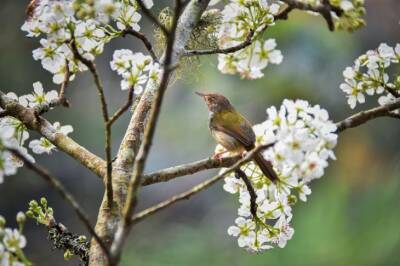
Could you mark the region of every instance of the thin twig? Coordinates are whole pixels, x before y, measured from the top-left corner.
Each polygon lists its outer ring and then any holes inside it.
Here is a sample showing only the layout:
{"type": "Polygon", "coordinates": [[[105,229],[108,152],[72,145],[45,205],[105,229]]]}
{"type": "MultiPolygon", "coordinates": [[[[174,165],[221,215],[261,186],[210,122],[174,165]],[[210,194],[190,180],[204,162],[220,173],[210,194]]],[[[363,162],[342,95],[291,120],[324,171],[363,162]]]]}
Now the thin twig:
{"type": "Polygon", "coordinates": [[[162,30],[165,35],[165,36],[169,36],[169,31],[157,18],[145,5],[142,0],[136,0],[136,2],[139,6],[143,14],[149,18],[154,24],[162,30]]]}
{"type": "Polygon", "coordinates": [[[119,109],[109,118],[108,123],[109,124],[111,125],[112,124],[124,113],[127,111],[132,104],[133,102],[134,89],[132,86],[130,89],[129,87],[128,98],[128,99],[124,106],[123,106],[119,109]]]}
{"type": "Polygon", "coordinates": [[[253,40],[252,39],[254,35],[254,30],[250,30],[250,31],[246,37],[245,41],[235,46],[234,46],[227,48],[206,49],[202,50],[188,50],[184,52],[183,56],[197,56],[201,55],[220,54],[227,54],[236,52],[245,48],[251,44],[253,40]]]}
{"type": "Polygon", "coordinates": [[[9,148],[7,149],[15,156],[22,161],[23,161],[25,166],[40,176],[56,190],[67,203],[71,206],[92,236],[93,236],[102,248],[108,259],[109,257],[109,251],[102,240],[91,225],[89,219],[86,215],[82,208],[79,204],[75,199],[71,193],[69,193],[59,180],[50,174],[47,170],[40,166],[33,163],[20,152],[17,149],[9,148]]]}
{"type": "Polygon", "coordinates": [[[150,55],[155,62],[159,62],[159,60],[154,51],[151,43],[149,40],[143,33],[136,31],[131,28],[128,28],[123,31],[123,36],[127,35],[131,35],[141,40],[148,51],[150,55]]]}
{"type": "Polygon", "coordinates": [[[251,182],[247,176],[244,171],[239,168],[235,170],[235,174],[236,178],[241,179],[242,179],[245,184],[245,185],[250,196],[250,211],[254,218],[257,218],[257,209],[258,207],[256,202],[257,198],[257,195],[251,182]]]}
{"type": "Polygon", "coordinates": [[[112,175],[112,169],[111,146],[111,124],[109,124],[109,117],[108,108],[104,92],[104,89],[95,64],[91,61],[83,57],[79,52],[76,44],[76,40],[72,38],[71,44],[72,50],[75,58],[82,62],[88,68],[91,73],[93,77],[100,100],[103,118],[105,126],[105,147],[104,147],[106,159],[106,188],[108,204],[108,207],[111,208],[113,204],[113,198],[112,175]]]}
{"type": "Polygon", "coordinates": [[[244,164],[252,160],[255,154],[265,149],[272,147],[274,143],[271,144],[258,146],[254,149],[246,154],[246,156],[238,161],[230,167],[226,169],[221,173],[195,186],[187,191],[174,196],[169,199],[162,202],[156,205],[146,209],[140,212],[133,216],[131,222],[136,223],[149,216],[175,203],[184,199],[187,199],[201,191],[209,187],[221,179],[228,174],[233,172],[240,168],[244,164]]]}

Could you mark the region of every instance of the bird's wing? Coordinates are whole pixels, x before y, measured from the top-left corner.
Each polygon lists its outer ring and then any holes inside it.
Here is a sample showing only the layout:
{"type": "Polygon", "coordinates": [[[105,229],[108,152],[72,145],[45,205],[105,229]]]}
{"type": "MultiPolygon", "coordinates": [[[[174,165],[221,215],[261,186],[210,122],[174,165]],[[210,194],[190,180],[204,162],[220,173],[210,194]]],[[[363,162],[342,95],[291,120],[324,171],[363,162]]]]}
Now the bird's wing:
{"type": "Polygon", "coordinates": [[[255,134],[249,121],[241,115],[237,113],[229,112],[224,112],[218,119],[218,123],[213,123],[213,129],[220,131],[234,138],[243,145],[246,150],[250,150],[254,148],[255,140],[255,134]]]}

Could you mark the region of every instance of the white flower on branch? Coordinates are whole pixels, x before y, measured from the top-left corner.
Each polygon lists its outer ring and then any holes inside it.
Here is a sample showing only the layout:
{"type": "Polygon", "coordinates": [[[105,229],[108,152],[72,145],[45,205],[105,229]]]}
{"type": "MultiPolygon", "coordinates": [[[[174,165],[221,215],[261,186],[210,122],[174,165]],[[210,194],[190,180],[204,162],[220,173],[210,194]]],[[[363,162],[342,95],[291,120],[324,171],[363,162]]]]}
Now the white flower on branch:
{"type": "Polygon", "coordinates": [[[11,252],[15,252],[25,247],[27,242],[25,237],[16,229],[6,228],[4,232],[3,242],[6,249],[11,252]]]}
{"type": "Polygon", "coordinates": [[[25,103],[22,105],[27,105],[30,107],[34,107],[42,104],[52,102],[50,101],[58,99],[58,95],[57,91],[53,90],[48,92],[44,92],[43,86],[41,82],[35,82],[34,84],[33,82],[34,93],[22,96],[21,95],[20,102],[21,102],[25,103]]]}
{"type": "Polygon", "coordinates": [[[122,90],[126,90],[130,88],[134,88],[135,94],[142,94],[144,84],[149,81],[156,82],[158,79],[159,74],[161,70],[159,64],[154,62],[150,56],[146,56],[142,53],[133,53],[132,51],[125,49],[117,50],[114,52],[113,59],[110,63],[111,69],[115,71],[122,76],[121,87],[122,90]]]}
{"type": "MultiPolygon", "coordinates": [[[[56,148],[50,141],[43,137],[42,137],[38,140],[32,140],[29,144],[29,148],[31,148],[33,152],[37,154],[41,154],[45,153],[49,154],[54,150],[56,150],[56,148]]],[[[55,122],[53,125],[54,129],[59,133],[64,134],[62,135],[67,135],[72,132],[73,132],[73,127],[69,125],[61,126],[60,122],[55,122]]]]}
{"type": "Polygon", "coordinates": [[[366,100],[364,93],[371,96],[375,94],[379,95],[386,92],[386,95],[380,97],[378,102],[381,106],[384,103],[390,103],[389,99],[394,99],[400,92],[400,84],[398,81],[400,76],[396,75],[391,79],[388,73],[391,73],[387,69],[394,64],[398,64],[400,57],[400,44],[397,44],[394,48],[382,42],[376,50],[370,50],[356,59],[352,67],[346,67],[343,73],[344,81],[340,86],[341,90],[346,93],[347,101],[351,108],[355,108],[358,103],[364,103],[366,100]]]}
{"type": "Polygon", "coordinates": [[[137,12],[137,8],[128,3],[129,4],[126,4],[121,8],[120,13],[117,19],[117,28],[121,30],[123,30],[129,27],[133,29],[134,30],[139,31],[140,27],[138,23],[141,19],[141,15],[137,12]]]}
{"type": "Polygon", "coordinates": [[[218,68],[222,73],[229,74],[234,74],[238,73],[242,78],[255,79],[263,76],[262,70],[270,63],[275,64],[280,64],[283,58],[282,54],[279,50],[275,50],[276,46],[276,40],[270,39],[265,41],[261,39],[262,32],[266,27],[274,24],[274,15],[279,11],[280,6],[276,4],[269,5],[266,1],[256,0],[250,1],[232,1],[224,7],[222,14],[223,20],[218,33],[219,46],[222,48],[229,48],[244,42],[248,37],[251,32],[253,32],[253,43],[247,47],[241,50],[231,54],[220,54],[218,57],[218,68]]]}
{"type": "Polygon", "coordinates": [[[229,228],[228,233],[233,236],[239,237],[238,242],[239,246],[253,252],[257,252],[277,246],[284,247],[286,243],[293,236],[294,231],[289,224],[292,218],[292,206],[298,197],[303,201],[307,201],[307,196],[311,194],[309,184],[312,180],[322,177],[330,159],[334,159],[333,149],[337,141],[336,126],[329,118],[328,112],[317,105],[312,107],[308,102],[300,100],[295,101],[285,100],[280,108],[271,107],[267,109],[268,119],[261,124],[254,126],[257,144],[265,144],[275,142],[273,147],[263,152],[264,157],[271,162],[279,177],[277,182],[273,183],[261,173],[257,165],[252,162],[246,164],[241,167],[251,182],[257,196],[256,203],[258,207],[257,212],[257,217],[251,217],[251,198],[246,186],[242,180],[237,179],[234,175],[230,175],[225,178],[224,190],[233,194],[239,194],[239,200],[240,206],[238,210],[239,217],[236,221],[237,225],[229,228]]]}

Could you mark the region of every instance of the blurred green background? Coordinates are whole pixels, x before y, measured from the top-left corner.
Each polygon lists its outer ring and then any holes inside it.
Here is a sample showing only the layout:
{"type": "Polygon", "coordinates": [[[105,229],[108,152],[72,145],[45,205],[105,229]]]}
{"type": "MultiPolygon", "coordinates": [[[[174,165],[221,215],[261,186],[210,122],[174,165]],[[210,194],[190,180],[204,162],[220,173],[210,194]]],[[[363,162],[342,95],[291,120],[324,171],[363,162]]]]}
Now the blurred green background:
{"type": "MultiPolygon", "coordinates": [[[[323,178],[312,183],[313,192],[307,203],[300,203],[295,206],[293,223],[296,233],[284,249],[277,248],[262,254],[250,254],[238,247],[235,239],[228,236],[225,231],[234,221],[238,205],[236,197],[224,192],[221,183],[142,222],[134,228],[124,254],[122,265],[146,265],[150,266],[179,265],[358,265],[400,265],[400,139],[400,124],[396,120],[384,118],[342,133],[336,150],[337,160],[332,162],[323,178]]],[[[357,111],[377,104],[373,98],[354,111],[349,108],[339,86],[342,80],[342,71],[359,55],[369,49],[375,49],[382,41],[392,45],[400,41],[400,2],[396,0],[367,0],[367,27],[353,34],[329,32],[325,23],[321,18],[298,12],[291,13],[289,21],[280,21],[268,31],[267,36],[276,38],[285,58],[281,65],[267,67],[264,78],[256,81],[245,81],[233,76],[222,75],[216,69],[216,57],[203,58],[199,69],[193,69],[168,90],[147,171],[204,158],[212,153],[215,145],[209,134],[207,126],[207,112],[203,102],[192,93],[196,90],[216,91],[227,95],[235,105],[255,123],[265,120],[265,109],[271,105],[278,105],[286,98],[304,98],[327,109],[335,122],[357,111]]],[[[40,63],[32,59],[31,51],[39,45],[38,39],[27,39],[19,29],[24,19],[24,7],[28,1],[3,0],[0,4],[0,90],[25,94],[31,91],[33,82],[41,80],[47,90],[56,89],[49,74],[41,68],[40,63]]],[[[50,120],[73,125],[74,131],[71,136],[96,154],[103,156],[103,125],[97,96],[89,75],[85,73],[79,75],[67,90],[67,95],[73,106],[69,109],[58,108],[45,116],[50,120]]],[[[45,196],[54,208],[57,220],[76,233],[88,234],[69,207],[38,176],[22,169],[16,176],[7,177],[0,187],[0,214],[6,217],[9,225],[14,226],[17,211],[26,210],[28,201],[45,196]]],[[[36,156],[37,160],[57,176],[80,201],[94,224],[103,192],[101,181],[73,160],[58,151],[50,156],[36,156]]],[[[63,261],[62,252],[54,250],[46,239],[46,229],[28,221],[25,232],[28,239],[27,255],[38,265],[78,265],[78,260],[63,261]]],[[[144,49],[137,40],[126,38],[112,43],[97,61],[111,106],[116,109],[127,96],[119,89],[119,77],[110,71],[109,64],[113,50],[119,48],[144,49]]],[[[209,177],[216,172],[210,171],[162,184],[144,188],[141,192],[140,208],[156,203],[209,177]]],[[[113,150],[115,154],[129,118],[126,114],[115,126],[113,133],[113,150]]],[[[151,32],[150,25],[144,25],[144,31],[151,32]]]]}

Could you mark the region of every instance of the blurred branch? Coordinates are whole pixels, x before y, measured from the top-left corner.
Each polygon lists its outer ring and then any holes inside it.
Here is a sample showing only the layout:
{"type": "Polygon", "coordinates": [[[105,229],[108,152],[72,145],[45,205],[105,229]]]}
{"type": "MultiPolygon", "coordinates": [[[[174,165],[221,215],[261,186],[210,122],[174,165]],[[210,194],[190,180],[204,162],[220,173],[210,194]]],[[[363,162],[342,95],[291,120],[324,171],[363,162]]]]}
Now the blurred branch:
{"type": "Polygon", "coordinates": [[[356,127],[369,121],[370,120],[380,117],[386,117],[384,116],[392,117],[392,111],[400,108],[400,98],[398,98],[392,103],[371,109],[366,111],[362,111],[347,118],[337,123],[336,124],[338,133],[339,132],[341,132],[347,129],[356,127]]]}
{"type": "Polygon", "coordinates": [[[7,113],[9,115],[18,119],[29,129],[37,131],[40,134],[47,139],[59,149],[72,157],[100,177],[105,177],[105,162],[69,137],[61,133],[58,133],[54,127],[45,119],[37,114],[34,109],[25,107],[21,105],[16,101],[8,97],[2,92],[0,90],[0,105],[7,113]]]}
{"type": "Polygon", "coordinates": [[[104,88],[98,73],[96,66],[92,61],[85,58],[80,54],[77,47],[75,38],[73,38],[71,42],[71,47],[75,58],[82,62],[88,68],[91,73],[93,77],[100,100],[102,112],[105,128],[105,141],[104,150],[106,158],[106,176],[105,181],[107,197],[108,207],[112,209],[113,200],[112,171],[111,145],[111,127],[112,123],[109,123],[109,117],[108,108],[104,92],[104,88]]]}
{"type": "Polygon", "coordinates": [[[47,183],[55,189],[61,196],[72,208],[90,233],[96,240],[102,248],[108,258],[109,256],[109,252],[107,248],[101,239],[97,234],[94,229],[91,225],[89,219],[79,204],[75,199],[71,193],[69,193],[59,180],[50,174],[47,170],[40,166],[36,165],[32,162],[16,149],[8,148],[9,151],[20,160],[23,162],[26,167],[34,172],[44,179],[47,183]]]}
{"type": "Polygon", "coordinates": [[[127,28],[122,32],[123,36],[127,35],[131,35],[141,40],[148,51],[150,55],[155,62],[159,62],[159,61],[153,49],[153,47],[151,43],[147,37],[142,33],[134,30],[131,28],[127,28]]]}
{"type": "Polygon", "coordinates": [[[331,12],[333,12],[339,17],[343,14],[343,10],[330,4],[329,0],[322,0],[322,4],[318,5],[308,4],[310,3],[301,2],[297,0],[280,0],[288,5],[288,7],[282,15],[282,18],[288,15],[291,11],[295,9],[314,12],[319,13],[326,21],[328,25],[329,30],[333,32],[335,28],[333,18],[331,12]]]}
{"type": "Polygon", "coordinates": [[[174,196],[156,205],[146,209],[140,212],[133,216],[131,222],[136,223],[149,216],[155,213],[168,207],[173,204],[182,200],[187,199],[209,187],[224,177],[228,174],[233,172],[240,168],[244,164],[252,160],[255,154],[265,149],[272,147],[275,143],[270,144],[258,146],[253,150],[248,152],[245,157],[239,160],[230,167],[226,169],[221,173],[195,186],[191,189],[187,191],[174,196]]]}
{"type": "Polygon", "coordinates": [[[153,22],[156,26],[160,28],[167,37],[169,35],[169,31],[157,18],[145,5],[143,1],[144,0],[136,0],[136,2],[139,6],[142,12],[145,16],[149,18],[149,20],[153,22]]]}

